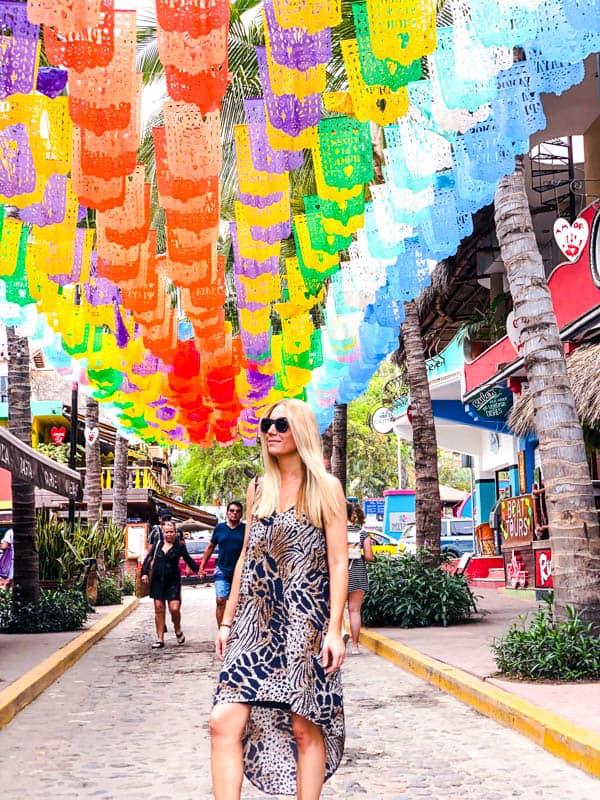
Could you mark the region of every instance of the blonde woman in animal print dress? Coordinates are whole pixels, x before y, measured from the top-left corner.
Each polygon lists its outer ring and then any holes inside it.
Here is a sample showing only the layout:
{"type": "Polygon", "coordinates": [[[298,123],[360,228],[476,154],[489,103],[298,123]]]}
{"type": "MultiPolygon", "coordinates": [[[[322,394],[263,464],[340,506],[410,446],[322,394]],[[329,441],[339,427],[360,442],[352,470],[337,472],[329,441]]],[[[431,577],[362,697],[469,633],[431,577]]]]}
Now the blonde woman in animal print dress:
{"type": "Polygon", "coordinates": [[[244,546],[233,577],[232,589],[216,641],[216,653],[223,661],[210,720],[213,793],[216,800],[240,800],[243,774],[262,791],[272,794],[294,794],[303,800],[319,800],[324,781],[337,769],[343,752],[344,724],[340,670],[345,650],[342,634],[342,616],[347,593],[348,574],[345,497],[340,482],[327,473],[323,464],[321,440],[315,416],[304,402],[292,399],[270,406],[259,423],[265,474],[250,483],[247,496],[248,518],[244,546]]]}

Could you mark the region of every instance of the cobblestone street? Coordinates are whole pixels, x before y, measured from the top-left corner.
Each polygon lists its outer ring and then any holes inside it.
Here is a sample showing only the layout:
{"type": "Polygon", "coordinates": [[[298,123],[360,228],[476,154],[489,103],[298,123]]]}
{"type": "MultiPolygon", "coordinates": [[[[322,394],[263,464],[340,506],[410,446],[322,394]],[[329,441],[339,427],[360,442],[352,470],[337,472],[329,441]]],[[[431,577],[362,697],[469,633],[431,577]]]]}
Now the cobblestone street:
{"type": "MultiPolygon", "coordinates": [[[[210,587],[184,591],[183,626],[188,642],[182,647],[176,646],[171,624],[164,651],[151,651],[153,611],[148,600],[0,732],[2,759],[1,800],[26,800],[92,798],[99,800],[210,800],[207,718],[219,663],[213,654],[214,596],[210,587]]],[[[598,800],[600,782],[559,760],[527,740],[382,659],[368,653],[348,657],[344,669],[347,724],[346,752],[341,767],[325,788],[323,798],[349,798],[457,800],[507,800],[512,797],[524,800],[598,800]]],[[[245,783],[243,800],[257,800],[266,796],[245,783]]]]}

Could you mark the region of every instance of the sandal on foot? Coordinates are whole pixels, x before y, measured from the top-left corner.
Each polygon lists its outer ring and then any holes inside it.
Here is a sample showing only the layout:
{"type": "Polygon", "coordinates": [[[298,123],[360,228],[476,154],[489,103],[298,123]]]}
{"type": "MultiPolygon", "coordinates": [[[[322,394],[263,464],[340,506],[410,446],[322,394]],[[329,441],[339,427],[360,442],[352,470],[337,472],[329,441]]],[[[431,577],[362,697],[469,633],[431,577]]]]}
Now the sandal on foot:
{"type": "Polygon", "coordinates": [[[181,630],[180,632],[176,634],[177,643],[180,645],[184,644],[185,640],[185,636],[183,632],[181,630]]]}
{"type": "Polygon", "coordinates": [[[164,642],[162,641],[156,640],[151,646],[152,649],[159,649],[164,648],[164,642]]]}

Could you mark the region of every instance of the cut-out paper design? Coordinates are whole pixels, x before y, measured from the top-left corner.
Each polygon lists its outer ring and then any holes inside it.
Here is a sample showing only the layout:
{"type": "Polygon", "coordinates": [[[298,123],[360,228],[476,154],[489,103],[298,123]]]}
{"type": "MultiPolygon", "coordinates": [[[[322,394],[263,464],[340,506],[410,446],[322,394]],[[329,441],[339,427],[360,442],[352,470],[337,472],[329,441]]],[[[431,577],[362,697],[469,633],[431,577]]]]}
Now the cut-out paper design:
{"type": "Polygon", "coordinates": [[[16,93],[27,94],[33,91],[36,81],[39,46],[39,26],[29,21],[27,15],[27,5],[22,2],[8,2],[1,0],[0,9],[0,100],[16,93]]]}

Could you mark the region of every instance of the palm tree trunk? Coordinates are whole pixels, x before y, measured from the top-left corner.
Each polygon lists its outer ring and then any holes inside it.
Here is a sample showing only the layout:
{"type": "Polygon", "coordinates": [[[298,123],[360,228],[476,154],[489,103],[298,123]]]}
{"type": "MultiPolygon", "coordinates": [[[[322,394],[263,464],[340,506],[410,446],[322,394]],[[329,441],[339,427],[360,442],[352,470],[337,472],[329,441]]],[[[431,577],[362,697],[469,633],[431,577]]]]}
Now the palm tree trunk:
{"type": "Polygon", "coordinates": [[[85,425],[86,443],[85,447],[86,453],[85,498],[87,506],[87,518],[89,527],[95,524],[102,525],[102,498],[100,444],[99,435],[96,436],[95,441],[90,441],[90,434],[98,430],[99,409],[98,402],[92,398],[86,398],[86,420],[85,425]]]}
{"type": "Polygon", "coordinates": [[[328,472],[331,472],[331,463],[333,443],[333,426],[329,425],[322,435],[323,455],[325,466],[328,472]]]}
{"type": "Polygon", "coordinates": [[[341,404],[335,403],[334,409],[332,441],[331,470],[332,474],[340,480],[345,494],[346,492],[347,466],[347,404],[341,404]]]}
{"type": "Polygon", "coordinates": [[[514,313],[520,329],[520,338],[530,392],[532,396],[542,471],[545,485],[553,563],[554,613],[558,620],[567,619],[567,606],[573,606],[585,620],[600,626],[600,533],[581,426],[575,407],[566,367],[566,363],[541,257],[534,234],[523,174],[523,159],[518,158],[514,173],[499,181],[495,201],[496,230],[514,304],[514,313]]]}
{"type": "MultiPolygon", "coordinates": [[[[32,483],[21,480],[12,475],[12,506],[14,541],[14,581],[16,594],[26,602],[38,603],[40,594],[35,505],[35,489],[32,483]]],[[[31,405],[30,361],[28,339],[17,335],[14,327],[6,327],[9,360],[8,367],[8,385],[9,431],[31,447],[31,405]]]]}
{"type": "Polygon", "coordinates": [[[437,441],[427,373],[425,356],[416,304],[412,301],[405,303],[405,320],[402,325],[401,332],[406,358],[406,366],[411,402],[413,441],[413,451],[416,485],[416,538],[417,548],[426,546],[430,552],[433,563],[438,563],[440,558],[441,510],[437,455],[437,441]]]}
{"type": "Polygon", "coordinates": [[[128,442],[126,438],[117,434],[116,438],[113,477],[113,507],[112,518],[114,523],[120,527],[125,527],[127,520],[127,492],[128,442]]]}

